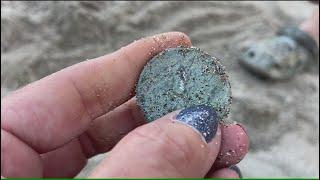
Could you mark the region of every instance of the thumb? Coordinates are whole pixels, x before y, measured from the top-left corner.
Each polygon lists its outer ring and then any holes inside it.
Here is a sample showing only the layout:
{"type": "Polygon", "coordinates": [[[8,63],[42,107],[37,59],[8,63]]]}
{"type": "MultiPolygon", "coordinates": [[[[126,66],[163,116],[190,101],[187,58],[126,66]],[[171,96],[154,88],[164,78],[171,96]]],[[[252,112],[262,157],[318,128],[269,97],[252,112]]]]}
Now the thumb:
{"type": "Polygon", "coordinates": [[[91,177],[182,177],[204,177],[211,167],[216,158],[220,148],[221,134],[216,114],[212,108],[208,106],[194,106],[178,112],[171,113],[157,120],[143,126],[138,127],[122,139],[107,156],[102,162],[92,173],[91,177]]]}

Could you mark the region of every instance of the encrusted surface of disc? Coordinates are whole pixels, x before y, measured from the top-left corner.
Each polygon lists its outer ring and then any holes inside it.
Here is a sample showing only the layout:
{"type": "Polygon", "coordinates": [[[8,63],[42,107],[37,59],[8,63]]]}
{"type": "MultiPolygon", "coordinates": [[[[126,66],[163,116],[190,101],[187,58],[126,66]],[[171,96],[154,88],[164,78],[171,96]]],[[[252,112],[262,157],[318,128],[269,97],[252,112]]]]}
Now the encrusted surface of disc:
{"type": "Polygon", "coordinates": [[[136,91],[137,101],[147,120],[152,121],[161,117],[173,111],[196,105],[210,105],[216,112],[220,121],[226,122],[231,103],[231,89],[227,74],[217,58],[213,57],[197,48],[184,48],[172,48],[165,50],[156,56],[152,58],[144,68],[137,83],[136,91]]]}

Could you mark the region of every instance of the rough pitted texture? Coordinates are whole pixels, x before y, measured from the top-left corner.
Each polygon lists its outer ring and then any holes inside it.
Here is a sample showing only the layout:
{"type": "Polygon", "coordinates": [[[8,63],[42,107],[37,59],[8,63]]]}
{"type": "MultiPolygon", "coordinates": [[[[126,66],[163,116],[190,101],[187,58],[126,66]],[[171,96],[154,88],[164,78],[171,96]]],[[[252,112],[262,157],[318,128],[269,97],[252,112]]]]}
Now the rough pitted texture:
{"type": "MultiPolygon", "coordinates": [[[[229,118],[246,125],[250,140],[250,152],[239,165],[244,177],[281,177],[285,176],[300,177],[314,177],[319,175],[319,72],[318,65],[314,65],[312,69],[304,71],[289,81],[279,83],[267,82],[257,79],[241,67],[238,62],[239,52],[239,45],[251,45],[253,41],[274,35],[277,30],[285,24],[292,22],[296,24],[311,13],[312,7],[308,2],[266,2],[222,2],[218,1],[210,2],[156,1],[152,2],[130,1],[86,2],[82,1],[58,2],[48,1],[44,2],[6,1],[1,1],[1,96],[4,96],[16,89],[70,65],[112,52],[121,47],[141,37],[167,31],[182,31],[189,35],[192,41],[193,45],[215,55],[227,69],[232,89],[232,105],[229,118]]],[[[93,168],[103,159],[104,154],[90,160],[88,165],[78,177],[86,177],[93,168]]]]}
{"type": "Polygon", "coordinates": [[[226,122],[226,118],[230,108],[231,100],[231,90],[227,75],[223,66],[222,66],[217,58],[213,57],[197,48],[171,48],[162,52],[153,58],[149,62],[144,68],[140,76],[136,89],[136,93],[138,104],[142,109],[148,121],[152,121],[161,117],[173,111],[183,109],[195,105],[208,105],[212,106],[218,116],[219,120],[226,122]]]}

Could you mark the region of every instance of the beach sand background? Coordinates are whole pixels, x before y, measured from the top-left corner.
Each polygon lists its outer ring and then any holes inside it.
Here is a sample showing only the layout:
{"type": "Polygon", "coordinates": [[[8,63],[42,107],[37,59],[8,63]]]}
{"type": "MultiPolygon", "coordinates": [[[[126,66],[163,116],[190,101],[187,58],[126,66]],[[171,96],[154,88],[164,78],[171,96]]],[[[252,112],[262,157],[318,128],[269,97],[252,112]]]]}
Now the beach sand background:
{"type": "MultiPolygon", "coordinates": [[[[1,1],[1,97],[8,95],[11,91],[75,63],[109,53],[141,37],[168,31],[182,31],[189,35],[194,45],[221,59],[229,74],[232,88],[233,102],[230,118],[244,124],[247,128],[251,143],[250,152],[239,165],[245,177],[302,177],[319,176],[319,73],[318,62],[311,68],[307,69],[290,80],[281,82],[268,82],[260,80],[248,73],[239,66],[238,61],[240,49],[253,41],[273,35],[278,28],[286,24],[299,24],[302,20],[310,15],[314,6],[308,2],[136,2],[36,2],[7,2],[1,1]]],[[[78,177],[84,177],[106,156],[103,154],[90,159],[88,164],[78,177]]]]}

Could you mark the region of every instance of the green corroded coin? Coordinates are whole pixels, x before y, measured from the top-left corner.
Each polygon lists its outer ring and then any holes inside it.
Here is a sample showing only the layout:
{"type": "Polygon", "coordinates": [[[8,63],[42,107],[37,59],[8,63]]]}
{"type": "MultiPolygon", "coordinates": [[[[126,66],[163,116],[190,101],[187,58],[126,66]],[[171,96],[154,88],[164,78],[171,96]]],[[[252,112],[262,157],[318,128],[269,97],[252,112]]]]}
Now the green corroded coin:
{"type": "Polygon", "coordinates": [[[227,115],[228,115],[231,103],[231,89],[225,69],[220,63],[218,59],[213,57],[197,48],[184,48],[180,47],[167,49],[162,52],[151,59],[144,68],[137,83],[136,92],[137,101],[146,118],[149,122],[157,119],[173,111],[183,109],[195,105],[209,105],[214,108],[220,121],[226,122],[227,115]]]}

